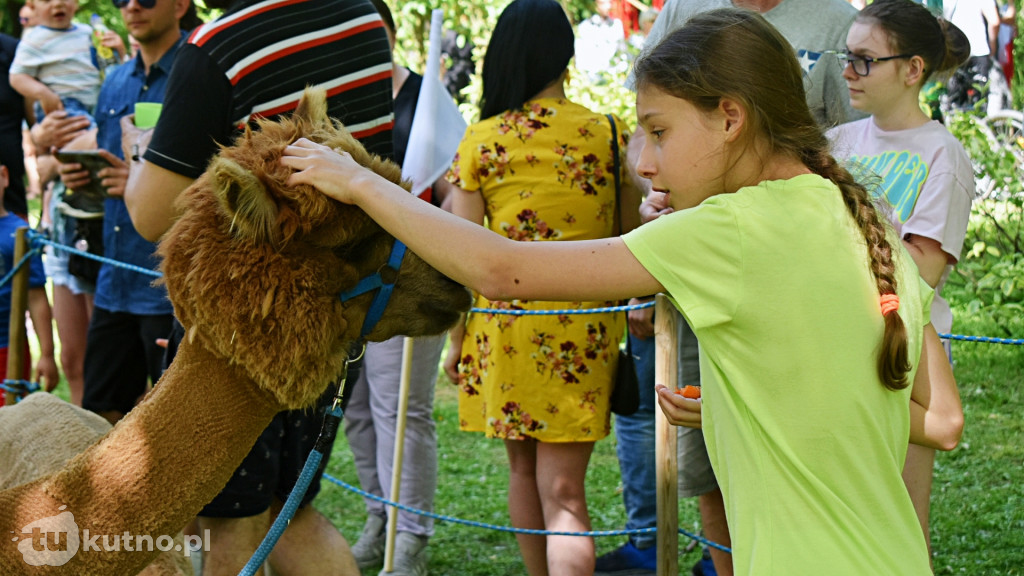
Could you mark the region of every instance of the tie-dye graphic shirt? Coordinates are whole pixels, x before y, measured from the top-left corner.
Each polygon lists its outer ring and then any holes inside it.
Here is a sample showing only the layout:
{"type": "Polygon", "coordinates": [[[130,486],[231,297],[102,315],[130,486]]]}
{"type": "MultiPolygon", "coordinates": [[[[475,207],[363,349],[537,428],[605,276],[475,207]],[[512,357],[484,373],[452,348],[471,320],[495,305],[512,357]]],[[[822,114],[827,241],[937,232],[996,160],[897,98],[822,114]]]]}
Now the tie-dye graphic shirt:
{"type": "MultiPolygon", "coordinates": [[[[884,196],[891,209],[890,220],[902,238],[912,234],[938,241],[945,252],[955,260],[960,258],[975,190],[973,172],[968,156],[960,143],[938,122],[932,121],[913,129],[883,132],[870,118],[836,127],[828,132],[834,147],[834,154],[874,196],[884,196]]],[[[947,266],[937,287],[932,310],[932,321],[939,333],[948,333],[953,325],[948,303],[939,294],[952,266],[947,266]]]]}

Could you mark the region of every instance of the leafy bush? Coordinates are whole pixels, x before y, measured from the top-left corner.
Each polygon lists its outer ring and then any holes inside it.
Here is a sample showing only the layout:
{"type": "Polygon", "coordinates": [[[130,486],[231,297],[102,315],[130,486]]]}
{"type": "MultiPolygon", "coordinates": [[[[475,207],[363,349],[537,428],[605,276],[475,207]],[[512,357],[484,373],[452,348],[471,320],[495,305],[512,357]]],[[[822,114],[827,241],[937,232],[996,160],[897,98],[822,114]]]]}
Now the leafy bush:
{"type": "MultiPolygon", "coordinates": [[[[972,219],[967,244],[969,248],[951,276],[944,291],[953,306],[968,315],[992,320],[1004,337],[1022,337],[1024,333],[1024,255],[1018,251],[1005,252],[999,248],[1001,231],[997,230],[997,226],[1014,226],[1019,234],[1021,223],[1019,207],[1011,219],[1000,222],[990,215],[972,219]]],[[[983,204],[995,204],[993,200],[984,200],[983,204]]]]}
{"type": "Polygon", "coordinates": [[[993,141],[984,121],[973,112],[949,115],[946,125],[965,147],[974,164],[981,197],[974,204],[965,242],[965,253],[947,282],[944,294],[958,313],[990,319],[1006,337],[1024,337],[1024,217],[1024,190],[1022,186],[1021,158],[1012,148],[993,141]]]}
{"type": "Polygon", "coordinates": [[[979,104],[978,109],[949,113],[946,119],[946,124],[950,131],[962,144],[974,164],[979,195],[983,197],[994,197],[1012,200],[1012,196],[1017,195],[1017,205],[1020,205],[1022,159],[1024,161],[1024,152],[1018,142],[1002,142],[982,115],[983,105],[979,104]]]}
{"type": "MultiPolygon", "coordinates": [[[[476,72],[469,86],[461,91],[462,101],[460,110],[469,123],[478,120],[478,105],[482,88],[479,74],[490,35],[501,12],[511,0],[486,0],[482,2],[453,2],[442,0],[393,0],[390,4],[397,26],[398,45],[395,51],[396,60],[416,71],[423,71],[428,47],[431,12],[437,8],[444,8],[444,28],[456,32],[461,43],[472,42],[476,72]]],[[[631,125],[635,124],[633,108],[634,100],[633,94],[623,86],[634,53],[621,54],[609,71],[594,81],[571,69],[567,94],[570,100],[602,113],[614,113],[631,125]]],[[[560,0],[574,23],[592,14],[593,3],[589,0],[560,0]]]]}
{"type": "Polygon", "coordinates": [[[629,45],[627,51],[618,53],[608,69],[599,73],[596,77],[592,78],[572,68],[570,72],[570,81],[566,89],[567,98],[597,113],[613,113],[628,124],[632,130],[636,126],[635,103],[635,94],[624,86],[633,62],[640,52],[629,45]]]}
{"type": "MultiPolygon", "coordinates": [[[[1013,53],[1014,57],[1014,73],[1011,84],[1012,99],[1014,107],[1019,110],[1024,108],[1024,33],[1019,32],[1015,40],[1013,53]]],[[[1020,0],[1013,0],[1016,5],[1017,18],[1016,22],[1018,31],[1024,31],[1024,12],[1022,12],[1022,4],[1020,0]]]]}

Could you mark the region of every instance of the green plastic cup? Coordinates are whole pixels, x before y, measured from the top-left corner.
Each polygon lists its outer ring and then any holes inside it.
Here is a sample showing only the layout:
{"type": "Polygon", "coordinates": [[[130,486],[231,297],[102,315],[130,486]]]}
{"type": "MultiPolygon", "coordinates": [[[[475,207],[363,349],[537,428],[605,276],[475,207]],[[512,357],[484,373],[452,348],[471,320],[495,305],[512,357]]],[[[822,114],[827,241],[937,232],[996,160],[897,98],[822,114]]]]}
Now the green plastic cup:
{"type": "Polygon", "coordinates": [[[162,104],[158,103],[142,102],[135,103],[135,116],[134,118],[136,127],[146,129],[154,127],[156,124],[162,109],[162,104]]]}

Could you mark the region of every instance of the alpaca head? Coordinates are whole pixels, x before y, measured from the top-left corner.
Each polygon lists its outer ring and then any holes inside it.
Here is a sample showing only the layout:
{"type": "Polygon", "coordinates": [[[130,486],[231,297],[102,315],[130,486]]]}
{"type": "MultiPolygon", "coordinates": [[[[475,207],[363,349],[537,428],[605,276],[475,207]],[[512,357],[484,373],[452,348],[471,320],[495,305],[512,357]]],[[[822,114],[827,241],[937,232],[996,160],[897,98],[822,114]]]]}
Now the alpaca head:
{"type": "Polygon", "coordinates": [[[343,127],[327,118],[324,90],[308,89],[292,117],[275,122],[261,120],[257,130],[246,130],[231,147],[224,148],[182,198],[182,216],[160,244],[164,275],[175,310],[189,337],[247,371],[258,384],[274,392],[285,407],[309,405],[338,373],[350,347],[358,340],[374,294],[367,293],[342,302],[338,295],[379,271],[396,276],[395,288],[381,318],[365,337],[378,342],[397,335],[418,336],[444,332],[470,304],[468,292],[409,252],[395,275],[385,267],[395,240],[358,208],[339,203],[308,186],[287,186],[291,171],[278,163],[285,147],[300,136],[350,153],[357,162],[400,184],[400,169],[393,163],[369,154],[343,127]]]}

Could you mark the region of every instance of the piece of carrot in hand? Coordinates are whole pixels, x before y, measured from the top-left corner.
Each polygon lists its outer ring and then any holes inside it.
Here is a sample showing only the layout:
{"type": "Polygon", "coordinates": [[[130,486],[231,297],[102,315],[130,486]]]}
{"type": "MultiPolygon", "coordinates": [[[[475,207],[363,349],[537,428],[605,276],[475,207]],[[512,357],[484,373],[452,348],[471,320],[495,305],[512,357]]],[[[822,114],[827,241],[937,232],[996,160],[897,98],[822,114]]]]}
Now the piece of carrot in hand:
{"type": "Polygon", "coordinates": [[[701,390],[699,386],[687,385],[686,387],[676,389],[676,393],[690,399],[699,399],[701,396],[701,390]]]}

